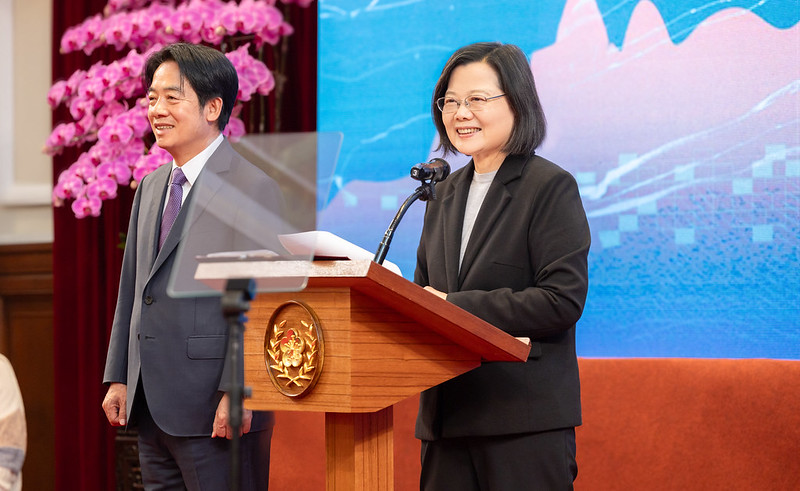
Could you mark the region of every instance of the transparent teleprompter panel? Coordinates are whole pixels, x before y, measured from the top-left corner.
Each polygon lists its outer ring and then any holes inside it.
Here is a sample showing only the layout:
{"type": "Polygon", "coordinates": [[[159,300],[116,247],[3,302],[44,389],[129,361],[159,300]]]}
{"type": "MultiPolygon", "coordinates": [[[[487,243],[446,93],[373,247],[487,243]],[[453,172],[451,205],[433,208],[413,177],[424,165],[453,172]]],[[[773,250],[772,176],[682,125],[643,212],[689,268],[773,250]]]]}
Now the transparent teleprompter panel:
{"type": "Polygon", "coordinates": [[[210,159],[192,187],[174,227],[181,227],[181,236],[171,273],[168,291],[173,297],[216,296],[223,292],[229,279],[254,279],[258,292],[298,291],[305,287],[314,252],[313,246],[300,251],[287,249],[282,242],[281,237],[316,229],[318,205],[327,197],[342,138],[340,133],[308,133],[247,134],[234,147],[251,165],[236,158],[226,161],[210,159]]]}

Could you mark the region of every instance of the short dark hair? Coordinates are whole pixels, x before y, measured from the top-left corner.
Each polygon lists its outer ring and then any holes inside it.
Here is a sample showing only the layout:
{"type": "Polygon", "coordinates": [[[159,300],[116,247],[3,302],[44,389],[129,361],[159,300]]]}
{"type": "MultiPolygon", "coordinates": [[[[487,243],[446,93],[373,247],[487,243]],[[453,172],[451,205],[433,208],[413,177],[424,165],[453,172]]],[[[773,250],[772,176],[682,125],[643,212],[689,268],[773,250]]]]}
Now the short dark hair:
{"type": "Polygon", "coordinates": [[[220,132],[225,128],[229,120],[238,92],[238,75],[233,65],[224,54],[217,50],[208,46],[185,43],[176,43],[167,46],[149,56],[145,64],[143,75],[145,90],[150,89],[155,71],[165,62],[172,61],[177,63],[179,70],[182,84],[187,80],[198,97],[201,110],[212,98],[221,97],[223,104],[221,113],[217,122],[220,132]]]}
{"type": "Polygon", "coordinates": [[[546,132],[546,119],[536,89],[531,69],[526,56],[516,45],[493,42],[483,42],[467,45],[457,50],[450,58],[443,69],[434,90],[431,105],[432,116],[440,138],[438,150],[444,149],[445,153],[457,153],[457,149],[448,138],[441,113],[436,104],[436,99],[445,96],[453,70],[460,66],[476,62],[484,62],[491,66],[498,76],[500,86],[513,113],[515,119],[511,135],[503,150],[510,155],[533,155],[537,147],[543,142],[546,132]]]}

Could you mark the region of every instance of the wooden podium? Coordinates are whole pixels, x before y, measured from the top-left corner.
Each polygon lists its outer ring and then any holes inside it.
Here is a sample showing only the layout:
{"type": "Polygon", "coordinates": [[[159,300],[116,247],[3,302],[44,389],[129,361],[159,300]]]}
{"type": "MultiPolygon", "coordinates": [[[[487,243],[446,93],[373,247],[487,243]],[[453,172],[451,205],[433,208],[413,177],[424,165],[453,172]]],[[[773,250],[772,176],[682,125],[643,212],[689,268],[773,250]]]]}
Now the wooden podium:
{"type": "MultiPolygon", "coordinates": [[[[252,303],[244,335],[245,384],[252,389],[252,397],[245,401],[245,407],[254,410],[272,410],[325,412],[326,490],[392,490],[394,486],[393,449],[393,404],[479,366],[482,361],[526,361],[530,346],[369,260],[306,262],[307,286],[300,292],[260,293],[252,303]],[[282,390],[306,379],[315,378],[301,395],[285,394],[282,390]],[[307,363],[298,369],[285,361],[288,355],[305,353],[307,363]],[[320,340],[300,339],[318,328],[320,340]],[[303,315],[311,315],[313,320],[302,320],[303,315]]],[[[293,274],[284,261],[232,261],[199,264],[196,277],[220,289],[228,278],[254,278],[263,285],[272,278],[293,274]]],[[[298,441],[297,462],[303,461],[303,443],[298,441]]]]}

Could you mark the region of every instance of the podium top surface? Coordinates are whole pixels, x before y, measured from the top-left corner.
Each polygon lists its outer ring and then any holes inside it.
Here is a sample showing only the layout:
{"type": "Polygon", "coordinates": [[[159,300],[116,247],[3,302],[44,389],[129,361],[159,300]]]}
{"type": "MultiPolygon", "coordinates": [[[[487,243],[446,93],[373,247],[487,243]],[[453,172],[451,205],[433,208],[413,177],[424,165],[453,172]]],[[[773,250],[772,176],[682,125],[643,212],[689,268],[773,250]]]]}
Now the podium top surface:
{"type": "Polygon", "coordinates": [[[477,317],[370,260],[329,260],[305,261],[249,259],[243,258],[238,260],[206,262],[198,265],[195,277],[213,288],[223,290],[227,279],[244,278],[253,278],[257,281],[274,282],[275,278],[296,276],[308,278],[306,288],[331,287],[351,288],[391,307],[463,347],[479,355],[483,361],[526,361],[530,350],[529,344],[514,337],[477,317]]]}

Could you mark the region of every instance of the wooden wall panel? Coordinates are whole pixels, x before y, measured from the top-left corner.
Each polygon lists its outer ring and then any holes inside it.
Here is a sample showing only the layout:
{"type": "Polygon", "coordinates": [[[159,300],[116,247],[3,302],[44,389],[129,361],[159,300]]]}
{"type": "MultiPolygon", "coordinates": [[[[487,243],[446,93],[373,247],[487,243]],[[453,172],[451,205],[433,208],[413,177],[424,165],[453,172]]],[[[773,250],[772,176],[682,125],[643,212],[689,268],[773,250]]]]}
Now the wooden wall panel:
{"type": "Polygon", "coordinates": [[[30,245],[0,245],[0,351],[9,358],[16,372],[25,405],[28,435],[27,455],[23,469],[23,480],[25,489],[48,491],[54,489],[55,452],[54,447],[54,377],[53,354],[53,299],[52,244],[34,244],[30,245]]]}

